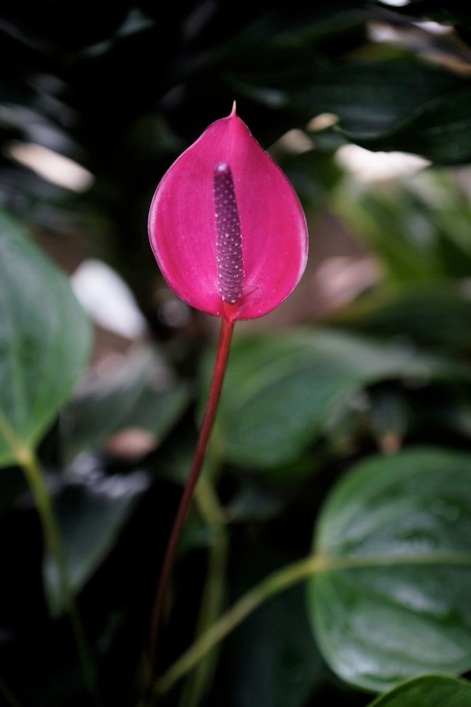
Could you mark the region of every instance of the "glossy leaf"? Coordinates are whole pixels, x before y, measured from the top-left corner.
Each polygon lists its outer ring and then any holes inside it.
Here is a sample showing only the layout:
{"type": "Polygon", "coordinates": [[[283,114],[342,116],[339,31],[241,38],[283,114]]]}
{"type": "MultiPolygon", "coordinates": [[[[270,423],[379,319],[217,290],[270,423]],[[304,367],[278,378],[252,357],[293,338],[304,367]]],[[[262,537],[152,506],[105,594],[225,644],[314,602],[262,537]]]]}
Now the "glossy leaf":
{"type": "Polygon", "coordinates": [[[471,554],[469,550],[471,527],[471,455],[437,448],[416,448],[385,457],[376,456],[357,464],[340,482],[325,503],[315,534],[315,550],[325,563],[325,569],[308,582],[308,606],[316,637],[324,655],[335,672],[346,681],[373,691],[385,690],[409,677],[429,672],[461,673],[471,668],[471,603],[468,589],[471,578],[471,554]]]}
{"type": "Polygon", "coordinates": [[[149,232],[151,245],[160,268],[169,285],[186,302],[197,309],[232,320],[260,317],[278,306],[293,290],[303,273],[307,261],[308,239],[305,218],[296,193],[285,176],[252,136],[247,127],[233,111],[229,117],[214,122],[193,145],[188,148],[169,169],[156,190],[149,215],[149,232]],[[232,183],[218,200],[218,172],[222,167],[227,175],[226,182],[232,183]],[[217,231],[222,218],[226,222],[223,226],[227,243],[220,243],[217,231]],[[233,278],[238,279],[234,294],[226,294],[227,286],[234,289],[233,278]]]}
{"type": "Polygon", "coordinates": [[[428,356],[400,344],[384,344],[344,333],[321,330],[290,332],[289,337],[275,334],[258,337],[240,337],[234,344],[215,429],[215,443],[222,454],[235,463],[267,468],[292,462],[309,445],[314,443],[354,393],[366,385],[388,379],[411,379],[424,384],[434,378],[453,378],[457,375],[468,376],[468,371],[452,362],[428,356]]]}
{"type": "Polygon", "coordinates": [[[44,255],[16,221],[1,211],[0,216],[0,409],[0,467],[16,462],[15,444],[33,447],[38,443],[71,393],[89,354],[91,341],[91,327],[74,296],[65,275],[44,255]]]}
{"type": "Polygon", "coordinates": [[[471,684],[465,680],[457,679],[442,675],[428,675],[407,681],[374,701],[369,707],[467,707],[471,702],[471,684]]]}

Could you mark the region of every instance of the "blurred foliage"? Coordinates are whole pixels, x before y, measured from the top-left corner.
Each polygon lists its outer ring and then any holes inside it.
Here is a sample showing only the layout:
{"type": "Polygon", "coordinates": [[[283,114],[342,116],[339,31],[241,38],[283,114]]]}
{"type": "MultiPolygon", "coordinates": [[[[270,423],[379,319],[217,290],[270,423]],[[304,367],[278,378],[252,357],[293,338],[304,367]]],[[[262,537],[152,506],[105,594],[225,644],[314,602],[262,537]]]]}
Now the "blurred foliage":
{"type": "Polygon", "coordinates": [[[158,2],[116,2],[112,8],[70,1],[46,2],[33,12],[21,2],[5,2],[0,23],[2,62],[0,118],[0,190],[2,201],[8,209],[53,232],[87,233],[88,249],[111,263],[126,278],[148,318],[156,324],[151,304],[155,269],[149,257],[145,235],[147,206],[158,179],[173,160],[210,122],[228,113],[236,99],[239,113],[266,148],[290,128],[304,128],[317,114],[330,113],[338,117],[335,125],[317,135],[318,149],[331,153],[338,145],[350,140],[376,150],[403,149],[422,154],[440,164],[463,164],[471,158],[470,118],[468,112],[470,51],[467,42],[467,16],[462,10],[441,8],[435,3],[418,3],[418,17],[408,17],[412,5],[395,11],[380,3],[339,0],[329,3],[261,3],[245,9],[226,1],[189,1],[163,8],[158,2]],[[94,176],[93,186],[83,193],[74,193],[46,182],[13,160],[11,148],[18,143],[41,145],[76,160],[94,176]],[[433,19],[441,11],[456,28],[456,35],[444,38],[419,28],[414,20],[433,19]],[[402,39],[396,44],[370,41],[371,27],[382,24],[398,31],[402,39]]]}
{"type": "Polygon", "coordinates": [[[37,456],[56,513],[71,583],[96,669],[103,705],[139,705],[150,612],[162,555],[191,457],[215,352],[208,319],[192,312],[173,322],[162,314],[167,295],[151,255],[146,236],[147,211],[155,185],[174,159],[214,120],[228,114],[235,99],[240,116],[290,175],[311,220],[324,209],[348,230],[375,262],[381,277],[351,302],[284,332],[237,332],[208,461],[206,482],[198,491],[178,557],[160,667],[163,673],[193,641],[198,622],[216,618],[248,591],[312,554],[318,564],[311,575],[270,597],[158,702],[168,706],[307,707],[335,702],[343,707],[465,705],[470,701],[466,672],[471,671],[469,567],[471,399],[471,218],[469,172],[471,157],[471,12],[463,3],[414,0],[401,7],[365,0],[262,2],[249,6],[216,0],[187,0],[167,6],[148,0],[105,3],[7,0],[0,13],[0,255],[0,563],[0,698],[6,705],[70,707],[91,705],[64,605],[63,590],[42,535],[34,495],[23,474],[37,456]],[[105,260],[125,279],[148,323],[148,332],[109,368],[85,368],[90,349],[90,325],[61,272],[32,241],[38,237],[70,271],[88,256],[105,260]],[[360,181],[337,157],[352,144],[375,152],[397,150],[427,158],[429,167],[379,183],[360,181]],[[67,157],[86,169],[85,182],[72,188],[55,183],[21,161],[33,145],[67,157]],[[431,22],[446,23],[448,31],[439,31],[431,22]]]}

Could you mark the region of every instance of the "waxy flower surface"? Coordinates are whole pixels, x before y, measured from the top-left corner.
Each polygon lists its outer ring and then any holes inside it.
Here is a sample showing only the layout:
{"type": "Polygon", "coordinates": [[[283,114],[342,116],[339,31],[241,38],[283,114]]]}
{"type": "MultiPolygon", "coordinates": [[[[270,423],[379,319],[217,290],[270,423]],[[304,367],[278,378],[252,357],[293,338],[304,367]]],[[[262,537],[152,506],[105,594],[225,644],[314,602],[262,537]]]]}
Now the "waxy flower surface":
{"type": "Polygon", "coordinates": [[[308,233],[304,214],[296,193],[284,174],[254,138],[245,124],[233,111],[229,116],[213,123],[172,165],[159,183],[151,205],[149,217],[149,234],[151,246],[164,278],[177,295],[192,307],[233,322],[262,316],[276,307],[292,292],[304,272],[308,251],[308,233]]]}

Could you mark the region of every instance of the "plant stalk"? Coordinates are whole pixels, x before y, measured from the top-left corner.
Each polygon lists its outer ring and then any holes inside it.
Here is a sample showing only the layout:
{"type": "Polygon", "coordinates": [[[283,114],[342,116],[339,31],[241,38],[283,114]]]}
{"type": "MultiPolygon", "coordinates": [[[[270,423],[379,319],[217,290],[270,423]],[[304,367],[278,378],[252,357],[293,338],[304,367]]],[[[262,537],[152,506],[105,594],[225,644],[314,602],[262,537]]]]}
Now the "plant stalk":
{"type": "Polygon", "coordinates": [[[42,525],[45,543],[56,569],[60,587],[72,625],[81,666],[87,687],[94,700],[95,705],[99,706],[101,702],[97,691],[95,670],[70,581],[69,574],[50,496],[44,477],[43,471],[34,452],[24,448],[18,458],[30,487],[42,525]]]}
{"type": "Polygon", "coordinates": [[[400,565],[426,565],[433,564],[471,567],[471,553],[457,554],[445,551],[427,556],[417,555],[385,557],[384,555],[373,555],[329,558],[320,554],[314,554],[274,572],[239,598],[232,607],[228,610],[177,659],[157,681],[154,687],[156,694],[163,694],[173,687],[177,682],[189,672],[222,640],[266,600],[313,575],[333,570],[400,565]]]}
{"type": "MultiPolygon", "coordinates": [[[[195,500],[200,512],[212,534],[212,541],[208,551],[208,567],[206,581],[203,590],[199,615],[196,630],[196,637],[204,633],[217,619],[221,609],[223,597],[228,550],[228,535],[226,526],[227,520],[223,509],[220,505],[212,485],[206,474],[201,477],[195,491],[195,500]]],[[[215,665],[216,657],[213,652],[200,662],[189,676],[183,689],[179,707],[197,707],[201,702],[215,665]]]]}
{"type": "Polygon", "coordinates": [[[64,555],[59,531],[57,525],[51,498],[45,479],[44,472],[38,460],[34,449],[19,439],[6,417],[0,409],[0,433],[4,438],[11,450],[13,456],[25,475],[35,502],[42,528],[45,546],[49,552],[57,572],[60,587],[70,619],[85,683],[96,707],[100,707],[101,701],[97,688],[95,669],[70,581],[66,560],[64,555]]]}
{"type": "Polygon", "coordinates": [[[166,692],[187,673],[216,645],[224,638],[252,612],[270,597],[294,585],[315,573],[325,569],[325,563],[322,557],[313,555],[285,567],[273,573],[247,592],[203,634],[198,638],[158,680],[155,686],[156,692],[162,694],[166,692]]]}
{"type": "Polygon", "coordinates": [[[193,496],[194,490],[200,475],[213,426],[219,402],[228,361],[232,339],[234,323],[222,318],[215,364],[206,407],[190,471],[175,518],[166,550],[152,610],[150,626],[150,667],[149,684],[152,688],[157,657],[158,638],[162,619],[166,594],[170,580],[180,539],[193,496]]]}

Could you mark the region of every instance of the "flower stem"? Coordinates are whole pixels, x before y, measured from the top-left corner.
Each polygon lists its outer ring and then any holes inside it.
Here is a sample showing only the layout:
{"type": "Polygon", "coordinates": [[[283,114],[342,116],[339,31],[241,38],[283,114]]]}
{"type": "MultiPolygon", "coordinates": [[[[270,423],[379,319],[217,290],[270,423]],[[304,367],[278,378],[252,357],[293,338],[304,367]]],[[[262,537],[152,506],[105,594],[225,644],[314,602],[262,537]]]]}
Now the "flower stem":
{"type": "MultiPolygon", "coordinates": [[[[228,535],[226,526],[227,520],[223,509],[220,504],[206,472],[201,478],[195,490],[195,501],[208,527],[211,531],[212,540],[208,550],[208,567],[206,580],[202,595],[201,606],[196,629],[196,636],[203,634],[217,619],[222,605],[228,549],[228,535]]],[[[183,689],[179,707],[196,707],[200,704],[215,665],[215,654],[209,654],[199,664],[189,677],[183,689]]]]}
{"type": "Polygon", "coordinates": [[[152,610],[150,628],[150,676],[149,684],[152,685],[157,655],[158,636],[163,612],[166,593],[170,580],[180,539],[195,487],[200,475],[214,422],[222,389],[223,382],[229,356],[234,326],[233,322],[223,318],[221,323],[221,327],[215,364],[205,412],[188,478],[183,492],[168,542],[152,610]]]}
{"type": "Polygon", "coordinates": [[[315,573],[325,569],[325,563],[322,557],[313,555],[274,572],[246,593],[181,655],[179,659],[160,677],[155,686],[156,692],[162,694],[166,692],[179,680],[192,669],[214,646],[224,638],[253,611],[270,597],[294,585],[315,573]]]}

